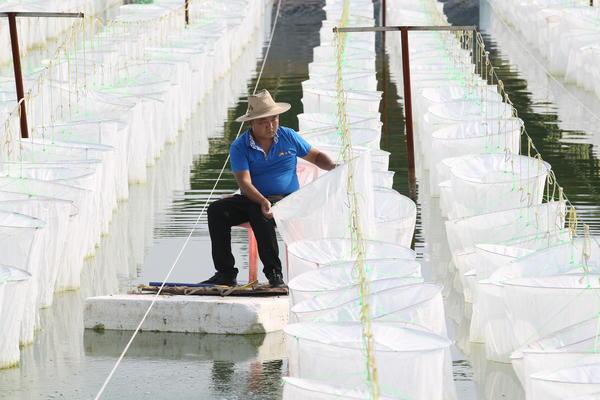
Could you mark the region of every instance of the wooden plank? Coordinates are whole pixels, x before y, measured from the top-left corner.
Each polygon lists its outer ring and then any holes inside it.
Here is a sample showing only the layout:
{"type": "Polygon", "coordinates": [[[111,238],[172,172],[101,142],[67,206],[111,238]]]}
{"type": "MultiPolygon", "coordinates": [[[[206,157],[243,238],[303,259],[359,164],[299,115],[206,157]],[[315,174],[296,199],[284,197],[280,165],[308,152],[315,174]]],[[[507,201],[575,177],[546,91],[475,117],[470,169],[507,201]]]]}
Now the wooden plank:
{"type": "MultiPolygon", "coordinates": [[[[207,296],[231,296],[254,297],[281,296],[288,295],[288,287],[271,288],[268,284],[255,284],[251,286],[241,286],[233,287],[221,286],[201,287],[179,286],[166,286],[161,290],[161,294],[180,295],[207,296]]],[[[131,294],[155,294],[160,288],[159,286],[139,285],[138,291],[131,294]]]]}

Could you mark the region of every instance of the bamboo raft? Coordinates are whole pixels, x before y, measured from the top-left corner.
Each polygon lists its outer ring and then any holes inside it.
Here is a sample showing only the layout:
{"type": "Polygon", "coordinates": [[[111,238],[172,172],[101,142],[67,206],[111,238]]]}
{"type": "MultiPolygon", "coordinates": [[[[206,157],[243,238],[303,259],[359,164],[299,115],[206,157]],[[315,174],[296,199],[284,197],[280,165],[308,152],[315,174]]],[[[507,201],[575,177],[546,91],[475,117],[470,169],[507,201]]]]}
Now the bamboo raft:
{"type": "MultiPolygon", "coordinates": [[[[229,296],[252,297],[284,296],[288,295],[288,287],[271,288],[268,283],[260,283],[256,280],[245,285],[233,286],[235,287],[215,285],[206,286],[179,284],[166,284],[159,293],[169,295],[183,295],[206,296],[219,296],[224,297],[229,296]]],[[[160,284],[155,284],[152,282],[148,285],[141,284],[137,286],[137,291],[132,292],[132,294],[150,294],[157,293],[160,289],[160,284]]]]}

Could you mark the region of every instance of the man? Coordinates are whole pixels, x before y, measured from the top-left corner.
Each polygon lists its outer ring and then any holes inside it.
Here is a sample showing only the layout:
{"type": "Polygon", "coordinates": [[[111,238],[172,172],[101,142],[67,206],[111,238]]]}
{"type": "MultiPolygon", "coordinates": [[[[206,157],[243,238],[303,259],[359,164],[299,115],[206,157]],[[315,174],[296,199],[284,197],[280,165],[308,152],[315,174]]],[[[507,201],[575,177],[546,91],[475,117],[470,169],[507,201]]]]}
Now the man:
{"type": "Polygon", "coordinates": [[[288,111],[291,106],[287,103],[275,103],[267,89],[248,97],[248,109],[246,114],[236,119],[237,122],[249,121],[250,127],[233,142],[230,148],[231,168],[242,194],[214,201],[207,210],[209,230],[212,244],[212,255],[216,271],[216,275],[201,283],[235,286],[238,269],[234,268],[235,260],[231,250],[231,227],[244,223],[249,222],[256,238],[259,255],[264,267],[263,271],[272,287],[284,286],[282,270],[271,207],[278,200],[299,189],[299,184],[296,172],[297,157],[301,157],[325,170],[331,170],[336,166],[328,156],[310,145],[293,129],[279,126],[279,114],[288,111]]]}

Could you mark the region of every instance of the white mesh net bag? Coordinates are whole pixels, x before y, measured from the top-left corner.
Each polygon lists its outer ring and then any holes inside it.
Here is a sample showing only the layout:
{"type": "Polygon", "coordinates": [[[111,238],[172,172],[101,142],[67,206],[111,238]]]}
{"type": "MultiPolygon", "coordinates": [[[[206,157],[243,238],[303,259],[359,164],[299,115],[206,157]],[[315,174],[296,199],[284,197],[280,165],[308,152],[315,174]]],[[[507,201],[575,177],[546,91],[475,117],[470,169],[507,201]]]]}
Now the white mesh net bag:
{"type": "Polygon", "coordinates": [[[523,125],[521,119],[499,119],[495,120],[474,121],[452,125],[438,130],[432,133],[432,146],[429,150],[431,154],[430,177],[430,187],[432,195],[439,195],[438,184],[450,178],[450,170],[442,160],[449,157],[457,157],[469,154],[498,153],[508,153],[519,154],[520,138],[523,125]]]}
{"type": "MultiPolygon", "coordinates": [[[[372,18],[373,14],[373,3],[368,1],[363,0],[353,3],[353,7],[348,10],[349,15],[353,17],[372,18]]],[[[326,13],[327,20],[338,21],[341,17],[344,10],[344,1],[328,1],[327,4],[322,8],[326,13]]]]}
{"type": "Polygon", "coordinates": [[[129,139],[128,137],[129,127],[127,123],[121,120],[115,118],[114,120],[97,120],[91,119],[87,121],[83,120],[58,123],[51,127],[45,127],[42,129],[38,129],[38,133],[43,133],[53,140],[72,143],[94,143],[107,146],[114,151],[103,152],[103,156],[108,158],[108,162],[113,163],[116,167],[114,172],[115,188],[119,200],[127,198],[129,189],[128,184],[128,147],[129,139]],[[114,157],[114,161],[110,159],[114,157]]]}
{"type": "Polygon", "coordinates": [[[589,319],[597,314],[600,304],[600,297],[598,297],[598,275],[570,274],[511,279],[503,282],[504,289],[503,294],[509,318],[513,325],[514,332],[518,347],[525,345],[532,341],[573,324],[589,319]]]}
{"type": "MultiPolygon", "coordinates": [[[[355,261],[350,262],[336,263],[304,273],[289,281],[288,286],[290,293],[291,305],[295,304],[322,294],[337,292],[358,284],[355,261]]],[[[415,283],[422,281],[421,274],[421,265],[415,261],[404,259],[393,258],[389,259],[369,259],[365,260],[366,272],[369,282],[376,282],[380,280],[401,279],[415,283]]]]}
{"type": "Polygon", "coordinates": [[[481,243],[499,243],[520,237],[534,235],[563,229],[565,225],[566,205],[565,201],[554,201],[531,207],[521,207],[509,210],[500,211],[446,221],[446,230],[448,242],[451,253],[455,254],[460,252],[473,251],[476,244],[481,243]]]}
{"type": "MultiPolygon", "coordinates": [[[[372,326],[378,375],[379,387],[382,395],[396,398],[455,399],[451,375],[450,340],[434,334],[423,329],[409,328],[402,324],[392,323],[373,322],[372,326]]],[[[335,386],[340,386],[356,390],[367,391],[369,383],[365,379],[366,375],[364,357],[362,329],[361,323],[301,323],[288,325],[285,329],[289,345],[289,360],[290,376],[298,378],[313,380],[335,386]]]]}
{"type": "MultiPolygon", "coordinates": [[[[4,265],[0,265],[0,315],[2,319],[0,325],[0,368],[8,368],[17,364],[20,359],[20,351],[19,346],[22,320],[23,320],[29,291],[31,274],[20,269],[4,265]]],[[[27,309],[27,313],[33,310],[27,309]]]]}
{"type": "Polygon", "coordinates": [[[582,272],[598,273],[598,248],[595,240],[578,240],[541,249],[531,254],[514,260],[495,271],[488,280],[481,280],[478,285],[478,305],[483,323],[487,354],[489,358],[506,362],[510,352],[554,331],[586,319],[585,313],[590,312],[589,308],[577,306],[577,302],[586,298],[594,298],[592,286],[588,286],[588,280],[582,272]],[[530,313],[538,313],[534,318],[525,310],[518,310],[524,300],[530,313]],[[542,298],[549,295],[555,297],[547,302],[542,298]],[[582,252],[584,243],[589,251],[582,252]],[[576,312],[571,311],[571,307],[577,307],[576,312]],[[564,312],[569,313],[569,317],[563,317],[564,312]],[[509,288],[506,282],[514,282],[509,288]],[[547,308],[541,303],[547,303],[547,308]],[[519,318],[518,324],[514,318],[519,318]]]}
{"type": "MultiPolygon", "coordinates": [[[[356,158],[360,157],[363,153],[368,153],[371,161],[371,169],[374,175],[380,172],[388,172],[390,152],[378,149],[374,149],[361,146],[357,146],[353,145],[351,155],[356,158]]],[[[332,160],[337,161],[341,160],[345,149],[343,145],[320,144],[316,147],[322,152],[328,155],[332,160]]],[[[318,169],[320,175],[326,173],[326,171],[318,169]]],[[[373,184],[377,186],[375,181],[373,184]]],[[[303,161],[298,160],[299,163],[303,161]]]]}
{"type": "MultiPolygon", "coordinates": [[[[427,149],[431,147],[431,134],[438,129],[453,124],[470,121],[477,121],[491,119],[510,118],[514,115],[512,107],[502,102],[496,101],[479,101],[459,100],[429,107],[428,111],[419,123],[419,131],[420,143],[423,149],[427,149]]],[[[426,164],[429,158],[425,154],[426,164]]]]}
{"type": "Polygon", "coordinates": [[[0,210],[0,264],[13,266],[25,271],[32,276],[31,284],[28,288],[28,296],[22,297],[23,304],[16,304],[17,308],[23,306],[23,315],[20,330],[20,343],[27,344],[32,343],[35,328],[38,323],[39,314],[38,307],[38,294],[40,285],[45,284],[40,279],[40,269],[44,263],[42,261],[45,255],[41,246],[40,231],[44,229],[46,225],[45,221],[18,213],[0,210]]]}
{"type": "Polygon", "coordinates": [[[561,243],[545,248],[543,248],[531,254],[515,260],[501,268],[492,274],[493,279],[501,282],[508,279],[527,277],[538,277],[561,274],[580,273],[593,273],[600,272],[600,242],[597,236],[581,238],[574,239],[565,243],[561,243]]]}
{"type": "MultiPolygon", "coordinates": [[[[343,80],[344,88],[351,90],[377,91],[377,81],[372,73],[366,71],[364,72],[356,72],[347,74],[343,76],[343,80]]],[[[308,80],[302,82],[303,92],[310,88],[320,88],[332,90],[335,90],[337,79],[336,73],[331,75],[325,75],[312,77],[308,80]]]]}
{"type": "MultiPolygon", "coordinates": [[[[342,68],[343,73],[359,70],[366,70],[364,69],[372,70],[375,66],[375,60],[370,56],[362,56],[361,58],[355,57],[345,60],[344,64],[342,68]]],[[[308,68],[310,77],[311,76],[324,73],[329,74],[334,73],[337,69],[337,63],[334,61],[327,61],[325,62],[310,62],[308,68]]]]}
{"type": "Polygon", "coordinates": [[[28,215],[46,222],[45,229],[39,230],[39,236],[41,251],[44,256],[40,260],[40,264],[36,278],[42,283],[39,287],[38,298],[36,302],[38,308],[51,306],[58,273],[63,263],[63,254],[68,235],[68,222],[72,212],[77,212],[73,208],[72,202],[58,199],[17,193],[0,192],[0,210],[28,215]]]}
{"type": "Polygon", "coordinates": [[[359,158],[345,164],[341,165],[278,202],[273,208],[274,217],[276,221],[279,233],[288,245],[296,241],[304,239],[331,238],[349,238],[351,234],[350,226],[351,214],[347,182],[351,179],[354,185],[354,191],[359,194],[357,207],[361,210],[360,217],[362,226],[367,237],[370,235],[374,213],[373,192],[369,153],[365,153],[359,158]]]}
{"type": "MultiPolygon", "coordinates": [[[[326,238],[325,239],[309,240],[301,240],[288,245],[288,261],[289,275],[291,279],[305,272],[311,271],[331,264],[343,262],[351,262],[355,260],[355,245],[350,238],[326,238]]],[[[410,260],[416,259],[416,253],[411,249],[391,243],[370,240],[366,240],[364,244],[365,250],[365,260],[384,258],[392,258],[410,260]]]]}
{"type": "Polygon", "coordinates": [[[441,336],[447,335],[443,302],[441,294],[442,287],[438,285],[429,283],[415,283],[405,279],[386,279],[370,283],[370,296],[363,298],[357,286],[333,293],[323,294],[292,306],[293,321],[304,322],[316,321],[323,322],[360,322],[360,304],[364,301],[368,302],[371,321],[400,322],[421,326],[441,336]]]}
{"type": "Polygon", "coordinates": [[[536,251],[570,242],[571,238],[570,232],[567,228],[550,232],[542,232],[536,235],[513,239],[503,244],[477,244],[475,247],[475,252],[478,256],[475,265],[478,279],[487,279],[497,270],[510,262],[528,255],[536,251]]]}
{"type": "MultiPolygon", "coordinates": [[[[360,58],[364,58],[369,57],[375,60],[376,54],[371,43],[365,42],[359,42],[355,44],[350,43],[345,48],[345,58],[350,59],[355,57],[360,58]]],[[[335,60],[336,48],[334,43],[322,43],[321,45],[314,48],[313,51],[313,61],[318,62],[335,60]]]]}
{"type": "Polygon", "coordinates": [[[452,262],[462,275],[470,271],[473,271],[477,279],[487,279],[497,270],[505,266],[510,262],[526,256],[536,251],[571,242],[571,232],[567,229],[563,229],[555,231],[542,232],[529,236],[521,238],[516,238],[497,244],[490,242],[476,244],[474,251],[456,252],[452,255],[452,262]]]}
{"type": "MultiPolygon", "coordinates": [[[[303,131],[299,133],[310,143],[315,144],[317,148],[321,144],[340,146],[344,143],[341,135],[339,129],[334,127],[326,130],[324,129],[318,129],[311,131],[303,131]]],[[[379,146],[381,138],[381,130],[377,129],[361,128],[363,129],[350,130],[353,144],[375,150],[379,150],[379,146]]]]}
{"type": "MultiPolygon", "coordinates": [[[[95,245],[104,227],[107,231],[110,215],[103,207],[102,198],[94,195],[101,190],[101,180],[95,170],[87,168],[80,168],[76,166],[65,166],[61,163],[53,165],[47,164],[36,164],[20,163],[9,168],[7,172],[0,172],[0,177],[12,178],[16,180],[22,180],[24,185],[28,182],[39,181],[63,184],[78,188],[83,188],[85,197],[83,201],[85,208],[82,207],[81,212],[86,214],[86,217],[93,225],[88,226],[86,232],[87,240],[82,243],[88,246],[84,248],[86,256],[92,254],[95,250],[95,245]]],[[[31,183],[31,190],[35,193],[35,184],[31,183]]],[[[0,169],[6,166],[7,165],[0,165],[0,169]]],[[[108,206],[109,207],[112,215],[112,207],[108,206]]],[[[95,165],[100,163],[93,162],[95,165]]],[[[84,165],[88,165],[87,161],[84,165]]]]}
{"type": "MultiPolygon", "coordinates": [[[[438,104],[459,100],[487,100],[500,101],[502,100],[495,86],[483,86],[469,85],[471,86],[461,85],[451,81],[449,85],[445,85],[436,87],[425,87],[415,92],[415,110],[420,115],[426,113],[429,107],[438,104]]],[[[432,56],[422,57],[411,57],[411,63],[414,61],[421,64],[426,63],[430,65],[431,61],[439,60],[439,53],[432,56]]]]}
{"type": "Polygon", "coordinates": [[[534,158],[509,154],[486,154],[484,155],[469,155],[461,157],[459,161],[454,163],[451,169],[452,201],[452,209],[448,214],[453,218],[457,218],[525,206],[540,204],[543,196],[547,176],[550,170],[550,164],[534,158]]]}
{"type": "Polygon", "coordinates": [[[417,210],[416,205],[410,198],[404,196],[392,189],[377,188],[374,192],[375,214],[375,225],[371,239],[390,242],[407,247],[411,246],[414,231],[415,227],[417,210]]]}
{"type": "Polygon", "coordinates": [[[597,349],[598,318],[595,317],[565,328],[533,342],[513,353],[511,361],[520,363],[521,379],[524,383],[524,387],[527,393],[531,393],[531,375],[544,370],[552,370],[584,364],[599,363],[600,359],[597,349]]]}
{"type": "MultiPolygon", "coordinates": [[[[361,390],[352,389],[341,386],[332,386],[320,381],[309,380],[289,377],[284,377],[283,400],[304,400],[308,398],[312,400],[329,400],[356,399],[367,400],[372,398],[371,393],[361,390]]],[[[393,398],[381,395],[380,400],[388,400],[393,398]]]]}
{"type": "MultiPolygon", "coordinates": [[[[323,20],[321,29],[319,30],[320,38],[320,43],[327,43],[335,40],[334,35],[333,28],[339,26],[339,22],[334,20],[323,20]]],[[[365,26],[368,24],[374,25],[374,21],[372,17],[372,14],[368,16],[363,11],[363,15],[357,15],[354,10],[353,14],[350,17],[351,20],[349,22],[350,26],[365,26]]],[[[352,39],[353,43],[369,43],[372,49],[375,45],[374,35],[370,32],[354,32],[352,35],[352,39]]],[[[329,15],[330,11],[327,10],[328,6],[323,7],[329,15]]],[[[368,6],[366,9],[368,13],[368,6]]]]}
{"type": "MultiPolygon", "coordinates": [[[[494,311],[493,301],[488,296],[501,295],[500,289],[496,288],[493,282],[488,280],[496,271],[504,267],[513,261],[531,254],[536,251],[571,241],[570,231],[566,229],[538,234],[522,238],[516,238],[502,244],[479,244],[475,245],[475,251],[462,258],[468,265],[458,265],[459,270],[475,270],[475,283],[473,291],[473,308],[470,329],[470,340],[476,342],[485,342],[485,328],[491,320],[503,312],[503,308],[498,311],[494,311]],[[479,288],[484,290],[480,293],[479,288]],[[485,306],[486,310],[482,311],[485,306]]],[[[490,337],[490,354],[497,361],[501,352],[497,350],[496,341],[490,337]]],[[[454,263],[460,263],[461,256],[454,256],[454,263]]],[[[502,360],[506,360],[507,353],[505,350],[502,354],[502,360]]],[[[501,297],[494,301],[502,301],[501,297]]]]}
{"type": "Polygon", "coordinates": [[[600,363],[595,363],[552,370],[545,370],[532,375],[531,380],[531,399],[536,400],[555,400],[573,398],[578,396],[591,395],[600,391],[600,363]]]}
{"type": "Polygon", "coordinates": [[[89,226],[94,223],[86,201],[90,194],[88,190],[65,184],[22,178],[0,177],[0,190],[4,191],[50,197],[72,202],[77,211],[76,213],[71,213],[66,230],[74,236],[79,237],[82,241],[69,241],[65,244],[65,248],[62,256],[63,264],[59,272],[56,283],[56,290],[74,289],[79,287],[80,277],[84,257],[87,249],[93,245],[94,241],[90,234],[89,226]]]}
{"type": "MultiPolygon", "coordinates": [[[[311,88],[303,93],[302,102],[304,107],[304,111],[310,113],[337,113],[337,95],[336,91],[315,88],[311,88]]],[[[379,108],[382,92],[376,91],[362,91],[356,90],[354,91],[349,91],[345,93],[346,103],[346,109],[348,113],[361,112],[373,113],[379,111],[379,108]]]]}
{"type": "Polygon", "coordinates": [[[499,362],[507,363],[510,362],[509,355],[518,347],[514,335],[512,324],[507,318],[506,307],[504,303],[503,290],[503,285],[492,280],[480,280],[477,284],[477,308],[479,312],[480,319],[479,324],[483,332],[473,336],[475,341],[485,341],[485,352],[487,359],[499,362]]]}
{"type": "MultiPolygon", "coordinates": [[[[338,119],[336,114],[330,113],[304,113],[302,114],[298,114],[299,127],[299,131],[319,129],[326,129],[337,128],[338,124],[338,119]]],[[[371,113],[373,114],[361,113],[353,113],[347,115],[347,124],[350,130],[356,129],[367,128],[381,130],[382,124],[379,113],[371,113]]]]}

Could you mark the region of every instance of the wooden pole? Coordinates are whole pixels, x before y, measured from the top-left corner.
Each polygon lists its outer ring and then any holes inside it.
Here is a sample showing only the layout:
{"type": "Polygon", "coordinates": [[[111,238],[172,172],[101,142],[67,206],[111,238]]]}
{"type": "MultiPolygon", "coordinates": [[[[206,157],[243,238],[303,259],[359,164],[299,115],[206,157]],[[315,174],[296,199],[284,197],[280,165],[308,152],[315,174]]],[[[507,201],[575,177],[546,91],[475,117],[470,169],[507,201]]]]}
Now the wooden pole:
{"type": "Polygon", "coordinates": [[[13,63],[15,81],[17,96],[17,100],[20,105],[20,120],[21,138],[28,138],[28,129],[24,96],[24,90],[19,48],[18,37],[16,22],[16,14],[10,11],[7,16],[8,17],[13,63]]]}
{"type": "MultiPolygon", "coordinates": [[[[381,38],[381,52],[380,56],[381,58],[383,85],[382,92],[383,90],[383,102],[382,117],[383,121],[384,137],[387,144],[388,136],[387,113],[387,88],[388,84],[387,80],[386,55],[386,32],[383,30],[381,38]]],[[[386,0],[382,0],[381,5],[381,25],[384,26],[386,25],[386,0]]]]}
{"type": "Polygon", "coordinates": [[[186,26],[189,25],[189,0],[185,0],[185,22],[186,26]]]}
{"type": "Polygon", "coordinates": [[[416,197],[416,184],[415,167],[414,150],[413,127],[412,100],[410,70],[408,31],[407,27],[400,28],[401,34],[402,61],[403,71],[404,100],[405,118],[406,122],[408,169],[409,181],[409,192],[411,193],[411,197],[416,197]]]}
{"type": "MultiPolygon", "coordinates": [[[[382,8],[382,15],[381,26],[385,27],[386,25],[386,0],[382,0],[381,6],[382,8]]],[[[386,39],[386,31],[382,31],[382,42],[383,52],[385,55],[386,39]]]]}
{"type": "Polygon", "coordinates": [[[412,105],[409,50],[408,33],[410,31],[430,32],[445,31],[475,31],[477,26],[456,26],[449,25],[445,26],[403,26],[351,27],[333,28],[333,32],[376,32],[401,31],[402,62],[404,91],[404,104],[407,138],[408,177],[409,179],[409,195],[414,201],[416,198],[416,185],[413,124],[412,105]]]}
{"type": "Polygon", "coordinates": [[[79,18],[84,18],[84,13],[64,13],[42,12],[0,12],[0,16],[8,18],[13,64],[15,83],[17,95],[17,99],[20,109],[20,122],[21,138],[28,138],[28,127],[25,103],[24,98],[24,91],[23,80],[18,39],[18,35],[16,23],[16,17],[56,17],[79,18]]]}

